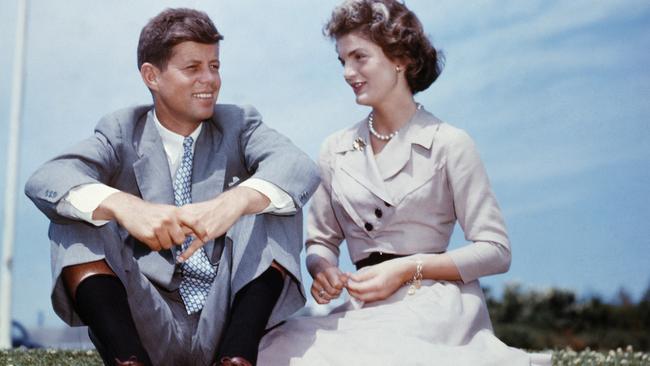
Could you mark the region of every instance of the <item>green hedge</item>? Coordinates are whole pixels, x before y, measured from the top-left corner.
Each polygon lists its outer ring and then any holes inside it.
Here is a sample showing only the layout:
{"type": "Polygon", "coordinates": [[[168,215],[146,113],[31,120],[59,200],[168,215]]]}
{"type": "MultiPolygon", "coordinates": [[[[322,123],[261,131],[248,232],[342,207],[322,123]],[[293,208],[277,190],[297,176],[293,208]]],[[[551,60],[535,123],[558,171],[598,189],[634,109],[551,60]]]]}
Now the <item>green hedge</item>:
{"type": "Polygon", "coordinates": [[[496,335],[507,344],[515,347],[529,349],[563,349],[567,347],[577,350],[591,349],[598,350],[607,350],[630,346],[637,350],[650,351],[650,287],[638,301],[634,302],[624,289],[619,290],[618,297],[609,302],[605,302],[598,296],[592,296],[580,299],[573,291],[560,289],[528,290],[517,284],[512,284],[506,287],[501,298],[497,299],[491,296],[489,289],[485,289],[487,304],[496,335]]]}

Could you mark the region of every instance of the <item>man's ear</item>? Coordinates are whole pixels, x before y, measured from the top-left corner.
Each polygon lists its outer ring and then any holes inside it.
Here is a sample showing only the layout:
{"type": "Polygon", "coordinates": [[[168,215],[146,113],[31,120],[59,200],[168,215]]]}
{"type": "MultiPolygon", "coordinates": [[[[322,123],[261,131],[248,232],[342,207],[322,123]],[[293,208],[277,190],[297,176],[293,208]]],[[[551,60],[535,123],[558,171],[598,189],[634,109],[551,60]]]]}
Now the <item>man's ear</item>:
{"type": "Polygon", "coordinates": [[[150,90],[154,91],[158,91],[159,86],[158,85],[158,80],[160,71],[157,67],[150,63],[146,62],[141,65],[140,71],[143,81],[150,90]]]}

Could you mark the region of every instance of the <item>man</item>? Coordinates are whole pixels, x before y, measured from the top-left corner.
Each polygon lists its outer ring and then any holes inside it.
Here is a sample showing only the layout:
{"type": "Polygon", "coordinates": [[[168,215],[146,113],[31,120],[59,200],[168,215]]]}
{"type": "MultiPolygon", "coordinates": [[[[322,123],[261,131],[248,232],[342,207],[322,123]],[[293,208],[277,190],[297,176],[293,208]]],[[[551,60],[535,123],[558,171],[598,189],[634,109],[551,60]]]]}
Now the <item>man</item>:
{"type": "Polygon", "coordinates": [[[56,313],[70,325],[88,324],[91,337],[106,364],[137,365],[241,365],[255,364],[258,344],[265,329],[280,322],[304,304],[299,263],[302,231],[300,210],[319,183],[315,165],[287,139],[264,125],[254,108],[215,104],[221,84],[219,73],[219,42],[223,38],[205,13],[188,9],[168,9],[151,19],[141,32],[138,48],[138,65],[143,81],[152,93],[154,105],[124,109],[105,117],[97,124],[94,135],[40,167],[27,182],[26,193],[52,222],[49,231],[52,249],[54,285],[52,299],[56,313]]]}

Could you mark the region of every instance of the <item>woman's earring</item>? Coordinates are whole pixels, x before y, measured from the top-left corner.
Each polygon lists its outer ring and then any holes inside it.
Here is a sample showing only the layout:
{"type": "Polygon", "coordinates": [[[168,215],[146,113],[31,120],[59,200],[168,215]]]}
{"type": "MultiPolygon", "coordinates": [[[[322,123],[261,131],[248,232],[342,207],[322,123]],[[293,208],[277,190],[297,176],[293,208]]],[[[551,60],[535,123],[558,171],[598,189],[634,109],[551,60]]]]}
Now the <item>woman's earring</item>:
{"type": "Polygon", "coordinates": [[[398,64],[398,66],[395,67],[397,68],[395,68],[397,73],[400,73],[401,72],[401,68],[398,64]]]}

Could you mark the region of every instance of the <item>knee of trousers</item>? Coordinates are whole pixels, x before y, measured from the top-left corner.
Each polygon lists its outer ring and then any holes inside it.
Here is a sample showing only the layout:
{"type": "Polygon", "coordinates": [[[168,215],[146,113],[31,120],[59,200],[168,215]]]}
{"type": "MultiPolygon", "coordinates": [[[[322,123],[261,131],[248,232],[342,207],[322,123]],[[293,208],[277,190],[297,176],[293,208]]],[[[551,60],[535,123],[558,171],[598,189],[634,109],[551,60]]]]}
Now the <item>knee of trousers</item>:
{"type": "Polygon", "coordinates": [[[126,279],[124,267],[129,266],[133,259],[131,246],[125,245],[125,240],[128,235],[123,235],[117,224],[111,222],[99,227],[81,222],[63,224],[51,223],[48,233],[51,247],[51,260],[53,280],[51,299],[54,310],[65,323],[75,326],[83,324],[76,313],[67,291],[63,285],[61,273],[64,267],[101,260],[105,260],[109,266],[124,284],[126,279]]]}
{"type": "Polygon", "coordinates": [[[77,222],[69,224],[61,224],[51,223],[49,231],[49,237],[51,242],[53,274],[56,278],[64,267],[84,263],[93,262],[104,259],[112,270],[119,276],[119,272],[132,260],[133,256],[132,246],[126,244],[126,239],[129,235],[115,223],[111,222],[101,226],[95,226],[82,222],[77,222]]]}

